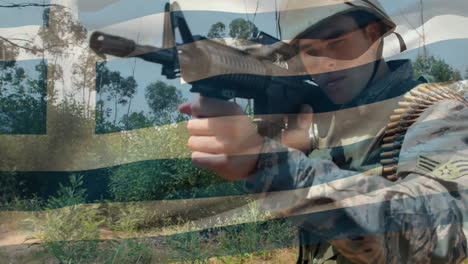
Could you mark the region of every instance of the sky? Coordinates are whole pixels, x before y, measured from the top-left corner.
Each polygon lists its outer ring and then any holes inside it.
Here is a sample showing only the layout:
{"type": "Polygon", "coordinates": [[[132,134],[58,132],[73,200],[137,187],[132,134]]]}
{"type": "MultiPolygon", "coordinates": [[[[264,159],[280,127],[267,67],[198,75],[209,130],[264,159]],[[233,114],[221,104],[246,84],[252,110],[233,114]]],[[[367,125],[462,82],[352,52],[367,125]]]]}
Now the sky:
{"type": "MultiPolygon", "coordinates": [[[[42,25],[42,15],[43,7],[29,7],[25,8],[0,8],[0,17],[2,18],[0,24],[0,28],[7,28],[23,26],[30,25],[42,25]]],[[[4,0],[0,0],[0,5],[6,5],[24,3],[28,1],[14,0],[10,0],[6,1],[4,0]]],[[[44,0],[42,1],[31,1],[31,3],[49,4],[51,0],[44,0]]]]}

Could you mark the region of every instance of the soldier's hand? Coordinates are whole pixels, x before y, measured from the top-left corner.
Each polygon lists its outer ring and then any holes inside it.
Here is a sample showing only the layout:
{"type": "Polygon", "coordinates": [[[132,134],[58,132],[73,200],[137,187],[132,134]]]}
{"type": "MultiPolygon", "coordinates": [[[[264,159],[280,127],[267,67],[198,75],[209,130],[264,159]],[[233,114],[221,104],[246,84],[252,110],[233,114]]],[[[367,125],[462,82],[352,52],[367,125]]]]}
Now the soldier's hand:
{"type": "MultiPolygon", "coordinates": [[[[282,135],[281,139],[282,143],[287,146],[301,151],[306,153],[311,149],[310,140],[309,129],[312,124],[313,120],[313,112],[312,108],[308,105],[303,105],[301,109],[301,113],[296,116],[295,124],[290,126],[282,131],[282,135]]],[[[288,119],[284,121],[287,123],[288,119]]]]}
{"type": "Polygon", "coordinates": [[[249,117],[244,113],[239,105],[235,103],[199,96],[193,102],[184,104],[178,108],[181,113],[190,115],[197,118],[189,121],[187,127],[191,136],[188,142],[188,146],[192,151],[192,162],[198,166],[212,170],[228,180],[235,180],[248,177],[253,170],[257,162],[258,156],[264,141],[263,137],[258,134],[256,129],[249,117]]]}

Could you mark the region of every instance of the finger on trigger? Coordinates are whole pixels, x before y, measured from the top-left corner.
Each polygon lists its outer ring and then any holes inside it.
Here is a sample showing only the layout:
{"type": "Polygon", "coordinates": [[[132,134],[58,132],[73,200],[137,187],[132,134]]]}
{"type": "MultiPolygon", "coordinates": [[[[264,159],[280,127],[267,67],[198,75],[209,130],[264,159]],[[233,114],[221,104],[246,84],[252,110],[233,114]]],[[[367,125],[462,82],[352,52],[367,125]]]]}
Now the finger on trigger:
{"type": "Polygon", "coordinates": [[[242,109],[237,104],[219,99],[212,98],[200,96],[194,103],[192,106],[192,111],[196,117],[217,117],[224,116],[239,115],[243,114],[242,109]]]}

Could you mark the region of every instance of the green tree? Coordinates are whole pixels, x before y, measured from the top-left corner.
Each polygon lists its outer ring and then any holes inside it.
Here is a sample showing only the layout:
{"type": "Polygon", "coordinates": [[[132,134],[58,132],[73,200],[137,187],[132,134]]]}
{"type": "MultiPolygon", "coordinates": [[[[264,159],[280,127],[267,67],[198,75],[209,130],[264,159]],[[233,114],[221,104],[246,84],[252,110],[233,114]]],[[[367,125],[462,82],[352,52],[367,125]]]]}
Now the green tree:
{"type": "Polygon", "coordinates": [[[418,56],[413,64],[415,77],[417,78],[423,76],[431,82],[449,82],[458,81],[462,79],[461,73],[458,70],[454,69],[449,65],[442,59],[435,58],[434,56],[430,56],[426,58],[422,56],[418,56]]]}
{"type": "Polygon", "coordinates": [[[71,48],[84,45],[87,41],[87,32],[86,28],[73,18],[72,14],[68,11],[66,7],[60,6],[52,6],[44,9],[43,16],[46,26],[40,27],[38,34],[42,41],[43,45],[42,49],[34,46],[34,50],[45,50],[50,53],[59,56],[65,55],[69,50],[71,48]]]}
{"type": "Polygon", "coordinates": [[[17,57],[20,49],[9,42],[10,41],[0,38],[0,70],[2,70],[2,72],[7,69],[10,68],[14,67],[16,64],[15,58],[17,57]]]}
{"type": "Polygon", "coordinates": [[[96,111],[95,115],[96,121],[96,133],[102,133],[111,132],[115,130],[115,126],[112,124],[106,124],[107,120],[110,116],[112,109],[108,108],[104,109],[105,103],[102,97],[105,91],[106,87],[110,85],[110,77],[109,79],[110,71],[106,66],[106,62],[100,62],[102,63],[97,63],[96,68],[96,93],[98,97],[96,103],[96,111]]]}
{"type": "Polygon", "coordinates": [[[237,43],[242,44],[244,43],[245,39],[249,38],[252,35],[254,35],[258,33],[258,28],[253,23],[242,18],[239,18],[232,20],[230,24],[229,25],[229,36],[235,39],[237,39],[237,43]]]}
{"type": "Polygon", "coordinates": [[[140,128],[149,127],[153,125],[154,121],[142,111],[137,113],[135,112],[129,114],[125,114],[121,119],[120,123],[122,124],[122,128],[125,130],[131,130],[140,128]]]}
{"type": "Polygon", "coordinates": [[[225,24],[221,22],[217,22],[211,26],[209,33],[206,35],[210,38],[224,38],[226,35],[226,26],[225,24]]]}
{"type": "Polygon", "coordinates": [[[96,117],[100,121],[105,121],[106,117],[110,117],[110,113],[114,112],[113,124],[117,126],[118,109],[118,105],[127,105],[136,93],[138,85],[133,76],[131,76],[124,78],[119,71],[111,71],[106,67],[105,63],[99,63],[96,68],[96,91],[98,95],[97,106],[97,112],[96,117]],[[114,103],[114,109],[109,109],[111,108],[104,109],[104,102],[102,98],[103,95],[106,95],[106,100],[114,103]]]}
{"type": "Polygon", "coordinates": [[[57,192],[56,196],[51,196],[48,200],[46,206],[47,209],[54,209],[66,207],[80,204],[85,203],[87,195],[84,187],[83,176],[75,174],[71,174],[69,177],[69,186],[59,183],[59,188],[57,192]]]}
{"type": "Polygon", "coordinates": [[[20,70],[24,72],[24,69],[18,69],[16,62],[16,58],[19,53],[19,47],[15,46],[8,41],[1,38],[0,41],[0,96],[4,96],[7,91],[10,84],[12,84],[14,76],[17,76],[16,71],[20,70]]]}
{"type": "Polygon", "coordinates": [[[216,22],[218,23],[212,24],[210,29],[207,35],[209,39],[216,39],[224,44],[225,44],[224,36],[225,38],[226,36],[226,26],[225,24],[221,22],[216,22]]]}
{"type": "Polygon", "coordinates": [[[177,108],[184,100],[180,91],[176,87],[161,81],[157,81],[148,85],[146,88],[145,95],[148,104],[150,108],[156,119],[171,119],[166,121],[170,121],[174,120],[169,116],[176,112],[177,108]]]}
{"type": "Polygon", "coordinates": [[[129,130],[146,127],[154,125],[154,120],[148,115],[143,112],[135,113],[130,113],[130,104],[137,91],[138,84],[133,76],[123,77],[119,71],[111,71],[107,66],[105,62],[101,63],[98,63],[96,67],[96,92],[98,96],[96,108],[96,121],[97,127],[96,131],[99,133],[104,133],[115,132],[123,130],[129,130]],[[118,120],[118,113],[119,105],[128,105],[126,114],[122,115],[118,120]],[[114,103],[114,107],[105,107],[105,102],[104,100],[114,103]],[[111,123],[109,120],[113,115],[113,120],[111,123]]]}
{"type": "Polygon", "coordinates": [[[41,134],[45,132],[46,118],[47,92],[46,86],[47,82],[47,67],[46,62],[42,61],[34,67],[38,75],[38,78],[33,78],[28,75],[22,67],[16,66],[12,66],[1,71],[0,84],[1,82],[0,93],[0,134],[41,134]]]}

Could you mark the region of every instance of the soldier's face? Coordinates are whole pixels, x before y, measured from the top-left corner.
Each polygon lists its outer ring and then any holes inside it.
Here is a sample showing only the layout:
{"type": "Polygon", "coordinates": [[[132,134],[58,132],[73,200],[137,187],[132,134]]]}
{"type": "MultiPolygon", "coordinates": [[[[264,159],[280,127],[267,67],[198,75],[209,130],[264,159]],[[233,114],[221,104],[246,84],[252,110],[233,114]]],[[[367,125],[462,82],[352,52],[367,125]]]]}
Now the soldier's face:
{"type": "Polygon", "coordinates": [[[349,102],[359,95],[371,78],[374,68],[374,62],[378,57],[379,37],[378,24],[373,22],[363,28],[359,28],[356,22],[352,17],[344,16],[338,16],[319,29],[312,32],[298,41],[299,53],[301,59],[308,73],[312,75],[314,79],[320,86],[323,91],[330,99],[334,104],[344,104],[349,102]]]}

